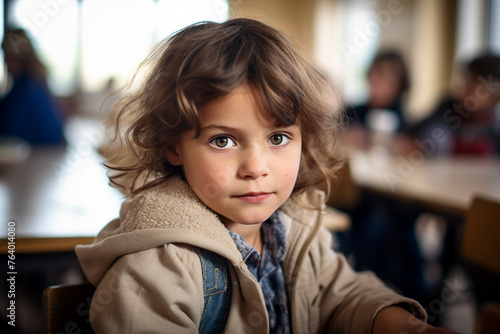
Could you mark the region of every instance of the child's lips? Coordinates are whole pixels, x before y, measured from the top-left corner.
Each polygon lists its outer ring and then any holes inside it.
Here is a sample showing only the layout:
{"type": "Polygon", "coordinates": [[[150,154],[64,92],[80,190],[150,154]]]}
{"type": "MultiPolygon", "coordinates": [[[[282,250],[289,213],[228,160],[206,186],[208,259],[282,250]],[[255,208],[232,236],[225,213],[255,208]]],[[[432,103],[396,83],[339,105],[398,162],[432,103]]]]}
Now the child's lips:
{"type": "Polygon", "coordinates": [[[253,204],[260,203],[266,200],[270,197],[271,197],[272,193],[264,192],[251,192],[240,195],[233,196],[246,203],[253,204]]]}

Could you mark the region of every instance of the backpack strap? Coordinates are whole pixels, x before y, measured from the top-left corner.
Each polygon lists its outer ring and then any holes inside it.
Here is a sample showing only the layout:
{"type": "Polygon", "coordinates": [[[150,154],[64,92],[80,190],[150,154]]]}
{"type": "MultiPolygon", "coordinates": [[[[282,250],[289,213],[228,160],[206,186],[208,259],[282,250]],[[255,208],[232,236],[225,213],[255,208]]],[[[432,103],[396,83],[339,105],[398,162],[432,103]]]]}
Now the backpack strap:
{"type": "Polygon", "coordinates": [[[227,259],[213,252],[197,247],[193,247],[200,259],[203,277],[204,307],[199,329],[200,334],[222,333],[224,329],[228,314],[231,300],[231,283],[229,277],[229,269],[227,259]]]}

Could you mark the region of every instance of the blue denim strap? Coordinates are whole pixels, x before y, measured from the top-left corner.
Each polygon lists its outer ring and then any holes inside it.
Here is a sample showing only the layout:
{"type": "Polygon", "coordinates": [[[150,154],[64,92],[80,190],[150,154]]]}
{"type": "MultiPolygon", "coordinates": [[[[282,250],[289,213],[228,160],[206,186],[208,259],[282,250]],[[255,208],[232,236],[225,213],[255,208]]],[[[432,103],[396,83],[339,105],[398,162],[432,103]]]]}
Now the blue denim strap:
{"type": "Polygon", "coordinates": [[[229,270],[227,260],[223,257],[217,254],[202,248],[194,247],[200,259],[203,277],[204,305],[203,313],[199,328],[199,333],[206,334],[217,333],[221,333],[224,329],[228,314],[231,300],[231,286],[229,276],[229,270]]]}

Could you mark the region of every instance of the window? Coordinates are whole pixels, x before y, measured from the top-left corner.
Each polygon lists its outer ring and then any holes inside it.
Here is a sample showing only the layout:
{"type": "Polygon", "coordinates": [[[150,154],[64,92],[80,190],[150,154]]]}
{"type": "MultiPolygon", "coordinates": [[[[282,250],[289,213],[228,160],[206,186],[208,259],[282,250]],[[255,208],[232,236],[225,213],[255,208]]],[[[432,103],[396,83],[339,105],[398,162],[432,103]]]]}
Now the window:
{"type": "Polygon", "coordinates": [[[221,22],[227,19],[229,10],[227,0],[44,0],[40,0],[35,3],[31,0],[15,0],[9,2],[7,22],[9,26],[24,28],[28,33],[42,61],[47,67],[49,74],[49,85],[54,94],[61,96],[69,95],[76,90],[87,92],[103,91],[111,77],[120,84],[125,82],[154,45],[170,34],[190,24],[200,21],[212,21],[221,22]]]}

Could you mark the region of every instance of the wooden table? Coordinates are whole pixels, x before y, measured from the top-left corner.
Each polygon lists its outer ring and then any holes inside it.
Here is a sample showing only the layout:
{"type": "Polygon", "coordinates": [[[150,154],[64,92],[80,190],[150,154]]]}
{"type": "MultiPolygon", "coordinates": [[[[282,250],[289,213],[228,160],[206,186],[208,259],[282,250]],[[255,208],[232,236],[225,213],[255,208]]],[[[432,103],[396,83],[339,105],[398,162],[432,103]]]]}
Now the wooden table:
{"type": "Polygon", "coordinates": [[[353,181],[359,186],[404,200],[415,202],[431,209],[462,216],[467,212],[474,196],[479,195],[500,201],[500,157],[436,157],[420,155],[416,153],[412,156],[395,156],[376,150],[369,151],[352,151],[350,155],[350,165],[353,181]]]}
{"type": "Polygon", "coordinates": [[[99,164],[102,160],[89,143],[83,139],[73,146],[53,148],[33,148],[27,162],[0,166],[0,254],[7,253],[7,225],[11,222],[15,223],[15,231],[16,253],[29,253],[71,251],[76,244],[90,243],[101,229],[112,219],[117,217],[123,196],[119,191],[109,186],[105,169],[99,164]]]}

